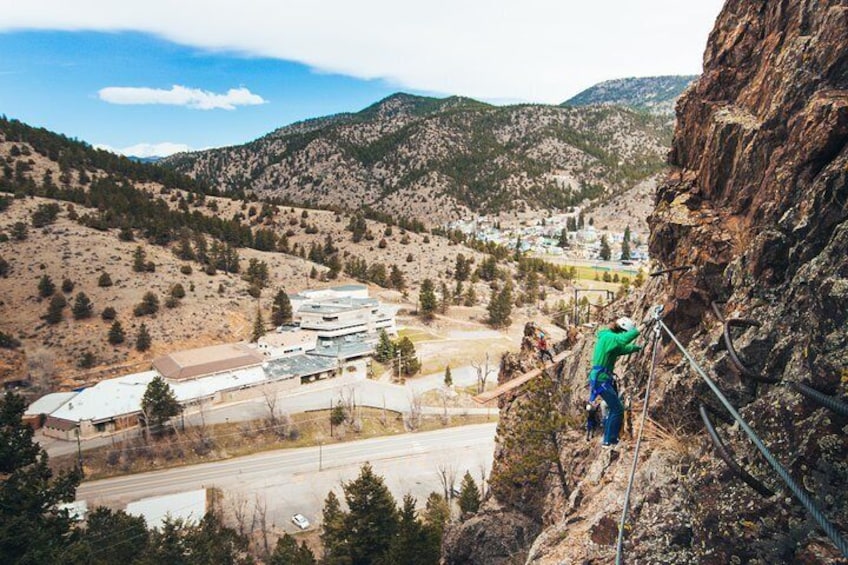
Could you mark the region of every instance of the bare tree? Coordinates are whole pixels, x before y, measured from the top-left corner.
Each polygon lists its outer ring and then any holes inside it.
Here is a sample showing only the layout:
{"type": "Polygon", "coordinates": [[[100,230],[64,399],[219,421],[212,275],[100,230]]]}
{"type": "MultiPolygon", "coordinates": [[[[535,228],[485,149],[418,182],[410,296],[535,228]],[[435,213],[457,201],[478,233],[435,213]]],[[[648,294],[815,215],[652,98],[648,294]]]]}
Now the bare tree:
{"type": "Polygon", "coordinates": [[[422,399],[420,393],[413,393],[410,398],[410,409],[405,420],[406,426],[410,431],[417,430],[421,423],[422,407],[422,399]]]}
{"type": "Polygon", "coordinates": [[[484,500],[488,491],[487,486],[487,482],[486,465],[482,462],[479,467],[480,475],[480,482],[481,500],[484,500]]]}
{"type": "Polygon", "coordinates": [[[273,384],[269,383],[263,385],[261,389],[262,394],[265,405],[268,411],[268,417],[269,425],[273,427],[277,426],[277,412],[278,396],[276,388],[273,384]]]}
{"type": "Polygon", "coordinates": [[[256,518],[255,509],[250,507],[248,499],[241,493],[238,493],[233,496],[229,505],[236,528],[240,535],[249,537],[253,532],[256,518]],[[247,522],[249,517],[250,523],[247,522]]]}
{"type": "Polygon", "coordinates": [[[254,513],[260,529],[262,545],[262,549],[266,560],[271,555],[268,534],[269,534],[267,522],[267,504],[265,498],[261,497],[257,494],[255,499],[254,508],[254,513]]]}
{"type": "Polygon", "coordinates": [[[489,355],[487,351],[484,365],[480,365],[479,363],[472,362],[471,364],[473,368],[475,368],[477,375],[477,393],[479,394],[484,391],[490,373],[489,364],[489,355]]]}
{"type": "Polygon", "coordinates": [[[437,466],[437,470],[441,484],[442,484],[445,500],[449,502],[454,498],[453,492],[455,488],[457,472],[454,466],[444,463],[442,463],[437,466]]]}

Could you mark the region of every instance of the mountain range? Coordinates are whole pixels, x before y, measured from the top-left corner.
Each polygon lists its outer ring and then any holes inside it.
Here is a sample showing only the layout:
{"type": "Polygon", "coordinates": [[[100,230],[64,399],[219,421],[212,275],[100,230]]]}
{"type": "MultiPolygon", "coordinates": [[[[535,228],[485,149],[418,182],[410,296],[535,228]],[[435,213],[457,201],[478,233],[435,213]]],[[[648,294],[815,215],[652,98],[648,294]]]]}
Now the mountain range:
{"type": "MultiPolygon", "coordinates": [[[[624,190],[663,169],[672,130],[671,119],[621,106],[599,105],[579,106],[522,105],[494,106],[463,97],[433,98],[397,93],[356,113],[343,113],[287,125],[247,144],[180,154],[163,159],[159,164],[193,177],[225,193],[248,194],[287,203],[351,210],[366,206],[380,212],[436,224],[478,213],[495,213],[539,209],[564,208],[624,190]]],[[[646,87],[630,98],[635,101],[662,96],[646,87]]]]}
{"type": "Polygon", "coordinates": [[[668,76],[644,77],[635,77],[611,80],[597,84],[579,93],[562,104],[564,106],[577,107],[591,105],[615,105],[624,106],[635,110],[648,112],[652,114],[673,117],[676,101],[690,84],[697,79],[697,75],[672,75],[668,76]]]}

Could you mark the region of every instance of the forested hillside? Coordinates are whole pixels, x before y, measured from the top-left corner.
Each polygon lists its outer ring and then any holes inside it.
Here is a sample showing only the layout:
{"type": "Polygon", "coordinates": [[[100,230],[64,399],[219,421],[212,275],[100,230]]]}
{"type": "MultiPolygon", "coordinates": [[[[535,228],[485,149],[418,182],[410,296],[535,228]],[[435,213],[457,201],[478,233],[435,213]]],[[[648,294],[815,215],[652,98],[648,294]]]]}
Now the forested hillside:
{"type": "Polygon", "coordinates": [[[474,212],[497,212],[510,210],[564,208],[632,185],[663,168],[671,131],[665,120],[617,107],[572,108],[536,105],[498,107],[459,97],[440,99],[397,94],[354,114],[343,114],[292,124],[245,145],[172,156],[161,163],[223,192],[271,197],[287,202],[355,210],[364,205],[384,213],[438,223],[474,212]]]}

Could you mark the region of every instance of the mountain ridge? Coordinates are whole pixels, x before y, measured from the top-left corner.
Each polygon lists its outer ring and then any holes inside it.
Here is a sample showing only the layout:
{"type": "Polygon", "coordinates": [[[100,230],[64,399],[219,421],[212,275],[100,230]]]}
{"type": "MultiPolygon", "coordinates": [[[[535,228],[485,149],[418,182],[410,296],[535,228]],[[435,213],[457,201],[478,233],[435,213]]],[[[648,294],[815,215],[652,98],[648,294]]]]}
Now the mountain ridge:
{"type": "Polygon", "coordinates": [[[676,101],[683,93],[698,77],[697,75],[663,75],[648,77],[631,77],[608,80],[589,87],[561,104],[562,106],[611,105],[621,105],[637,111],[645,111],[652,114],[674,116],[674,112],[676,101]]]}

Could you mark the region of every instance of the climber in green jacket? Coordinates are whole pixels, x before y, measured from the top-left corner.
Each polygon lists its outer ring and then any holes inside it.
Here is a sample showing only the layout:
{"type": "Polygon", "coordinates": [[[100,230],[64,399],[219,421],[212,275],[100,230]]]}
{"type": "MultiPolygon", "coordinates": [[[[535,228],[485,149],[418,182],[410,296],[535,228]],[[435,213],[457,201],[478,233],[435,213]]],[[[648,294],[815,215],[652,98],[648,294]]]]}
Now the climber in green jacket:
{"type": "Polygon", "coordinates": [[[634,322],[628,317],[622,317],[597,333],[597,339],[592,360],[592,369],[589,375],[590,396],[587,410],[591,410],[599,397],[606,403],[609,411],[604,423],[603,446],[617,445],[624,409],[618,394],[614,386],[614,368],[617,357],[641,350],[642,346],[630,343],[639,336],[639,331],[634,322]]]}

